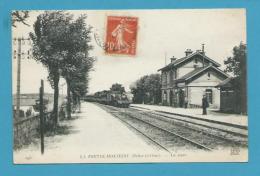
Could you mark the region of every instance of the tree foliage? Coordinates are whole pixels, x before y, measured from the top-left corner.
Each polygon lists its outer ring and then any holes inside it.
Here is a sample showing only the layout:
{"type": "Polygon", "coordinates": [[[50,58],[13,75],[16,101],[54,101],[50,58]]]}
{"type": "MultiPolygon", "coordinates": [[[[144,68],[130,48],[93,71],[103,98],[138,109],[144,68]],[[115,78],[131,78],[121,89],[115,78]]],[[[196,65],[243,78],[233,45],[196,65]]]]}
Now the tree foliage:
{"type": "Polygon", "coordinates": [[[65,63],[65,59],[68,54],[69,45],[66,43],[70,40],[68,38],[69,30],[69,26],[71,22],[73,17],[71,14],[61,11],[45,11],[44,13],[38,16],[36,21],[34,24],[34,33],[30,33],[30,36],[33,42],[33,55],[35,60],[41,62],[48,70],[49,74],[48,79],[54,89],[54,101],[53,108],[54,124],[56,125],[58,122],[58,109],[59,87],[59,82],[61,71],[65,63]]]}
{"type": "Polygon", "coordinates": [[[226,66],[225,72],[230,73],[231,73],[236,77],[242,77],[246,76],[246,45],[241,42],[239,46],[235,46],[233,49],[233,55],[232,57],[228,57],[227,60],[224,61],[224,63],[226,66]]]}
{"type": "Polygon", "coordinates": [[[135,84],[130,87],[131,91],[134,96],[133,99],[133,103],[141,103],[156,104],[160,103],[161,99],[161,78],[160,74],[150,74],[152,75],[147,75],[142,77],[138,80],[135,83],[135,84]]]}
{"type": "Polygon", "coordinates": [[[38,16],[36,21],[34,24],[34,33],[30,33],[30,36],[33,41],[33,54],[36,61],[40,61],[42,64],[48,68],[50,72],[54,70],[58,71],[59,66],[61,68],[64,63],[64,59],[68,53],[68,46],[67,42],[69,41],[67,37],[69,33],[69,24],[72,19],[72,15],[65,13],[61,11],[46,11],[46,12],[38,16]]]}
{"type": "Polygon", "coordinates": [[[92,67],[94,59],[90,57],[88,52],[93,48],[89,43],[91,39],[90,37],[91,29],[86,23],[86,16],[82,15],[75,20],[73,19],[73,15],[64,11],[45,11],[44,13],[38,16],[36,21],[34,24],[34,33],[30,33],[30,36],[33,41],[33,53],[35,60],[41,62],[49,71],[48,79],[54,89],[54,106],[53,108],[54,118],[57,124],[58,112],[59,80],[61,76],[67,81],[67,88],[68,108],[70,108],[70,93],[72,93],[73,98],[79,100],[79,97],[86,93],[88,81],[88,73],[92,67]]]}
{"type": "Polygon", "coordinates": [[[242,113],[246,113],[247,111],[247,49],[246,44],[243,44],[242,41],[239,45],[234,47],[233,50],[233,55],[232,57],[228,57],[224,62],[224,63],[226,66],[225,72],[230,73],[234,76],[233,83],[233,88],[235,92],[238,102],[237,102],[240,107],[241,108],[239,108],[242,113]]]}
{"type": "MultiPolygon", "coordinates": [[[[82,15],[70,24],[69,28],[68,41],[67,43],[68,47],[68,54],[66,58],[65,59],[65,63],[62,69],[62,76],[68,81],[73,83],[72,86],[75,85],[75,89],[79,89],[81,87],[82,90],[76,90],[79,91],[81,95],[82,94],[86,93],[87,87],[88,77],[88,73],[91,69],[93,66],[94,58],[89,56],[89,51],[93,48],[89,43],[91,40],[90,35],[91,31],[91,27],[87,27],[86,20],[86,16],[82,15]],[[83,85],[84,83],[84,86],[80,86],[78,85],[83,85]]],[[[70,88],[74,89],[73,87],[70,88]]]]}
{"type": "Polygon", "coordinates": [[[89,56],[89,51],[93,47],[89,44],[91,40],[90,35],[91,31],[91,27],[88,27],[86,23],[86,15],[82,15],[71,23],[69,27],[69,33],[67,37],[68,39],[67,43],[68,47],[68,53],[66,58],[65,56],[65,63],[62,69],[62,75],[67,83],[67,106],[68,118],[70,118],[71,108],[71,92],[72,94],[73,104],[75,105],[80,103],[80,97],[85,95],[87,93],[88,85],[88,74],[93,66],[94,58],[89,56]]]}
{"type": "Polygon", "coordinates": [[[120,84],[116,83],[112,85],[110,89],[112,91],[117,91],[121,93],[124,93],[125,92],[125,88],[120,84]]]}
{"type": "Polygon", "coordinates": [[[29,11],[19,11],[15,10],[17,11],[12,11],[11,16],[12,14],[12,25],[13,27],[17,27],[16,24],[18,23],[22,23],[27,26],[28,26],[30,25],[26,23],[26,20],[29,16],[29,11]]]}

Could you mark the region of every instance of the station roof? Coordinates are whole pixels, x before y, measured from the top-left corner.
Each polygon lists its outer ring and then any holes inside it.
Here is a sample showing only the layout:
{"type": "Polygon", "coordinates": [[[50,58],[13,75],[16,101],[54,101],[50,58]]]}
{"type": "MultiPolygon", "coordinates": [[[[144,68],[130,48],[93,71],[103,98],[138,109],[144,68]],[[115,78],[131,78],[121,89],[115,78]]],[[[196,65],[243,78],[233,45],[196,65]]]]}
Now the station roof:
{"type": "Polygon", "coordinates": [[[207,55],[200,53],[202,52],[197,51],[184,57],[176,60],[172,62],[164,67],[158,70],[159,71],[167,70],[173,68],[171,67],[176,67],[182,63],[195,56],[198,55],[202,57],[204,57],[204,59],[211,63],[216,67],[222,66],[220,64],[206,56],[207,55]]]}
{"type": "Polygon", "coordinates": [[[228,79],[229,77],[229,75],[224,72],[216,67],[212,65],[210,65],[206,67],[201,67],[197,68],[192,71],[188,73],[176,80],[176,82],[184,82],[189,80],[197,76],[198,76],[202,73],[211,69],[215,71],[223,76],[227,77],[228,79]]]}
{"type": "Polygon", "coordinates": [[[230,77],[226,79],[218,84],[216,87],[232,87],[233,83],[234,85],[235,78],[234,77],[230,77]]]}

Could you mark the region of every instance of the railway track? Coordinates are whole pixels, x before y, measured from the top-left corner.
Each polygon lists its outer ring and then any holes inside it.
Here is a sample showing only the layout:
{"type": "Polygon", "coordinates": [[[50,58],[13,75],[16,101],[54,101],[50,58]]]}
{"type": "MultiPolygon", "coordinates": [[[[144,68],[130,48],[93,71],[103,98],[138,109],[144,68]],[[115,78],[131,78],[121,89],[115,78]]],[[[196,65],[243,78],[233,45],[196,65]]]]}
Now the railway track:
{"type": "Polygon", "coordinates": [[[200,149],[202,150],[209,151],[213,150],[213,149],[203,144],[184,136],[177,133],[176,132],[165,129],[159,126],[144,120],[137,117],[132,114],[128,113],[125,112],[126,109],[118,109],[114,107],[103,105],[101,105],[102,108],[108,112],[112,114],[128,126],[132,128],[143,136],[147,138],[158,147],[170,153],[180,149],[189,150],[196,150],[200,149]]]}
{"type": "Polygon", "coordinates": [[[148,135],[146,134],[145,133],[134,126],[130,124],[130,123],[120,119],[121,118],[118,118],[119,120],[128,126],[132,128],[140,134],[146,138],[154,144],[161,149],[165,150],[166,152],[170,153],[172,152],[168,149],[167,148],[167,147],[161,144],[148,135]]]}
{"type": "Polygon", "coordinates": [[[185,120],[180,119],[172,117],[170,117],[164,114],[160,114],[152,112],[143,112],[141,111],[140,113],[148,114],[153,116],[153,118],[157,118],[158,120],[170,123],[174,123],[183,127],[183,128],[187,128],[203,134],[213,138],[217,138],[221,140],[223,140],[234,145],[243,147],[247,147],[247,135],[242,134],[229,131],[218,128],[209,125],[199,124],[201,123],[192,122],[185,120]]]}
{"type": "Polygon", "coordinates": [[[136,110],[141,111],[148,112],[153,114],[156,115],[170,119],[187,123],[195,125],[198,125],[202,127],[206,127],[231,134],[245,138],[249,137],[248,136],[248,134],[247,127],[239,125],[236,125],[224,122],[216,121],[207,119],[203,119],[189,116],[167,112],[155,110],[154,111],[150,110],[150,109],[132,106],[131,108],[136,110]],[[211,125],[214,124],[214,126],[211,125]],[[226,129],[229,128],[229,130],[226,129]]]}
{"type": "Polygon", "coordinates": [[[190,150],[195,149],[200,149],[208,151],[217,150],[222,148],[238,146],[241,147],[247,147],[247,141],[243,141],[243,142],[236,140],[212,133],[210,133],[204,129],[201,129],[201,125],[199,128],[185,125],[180,125],[180,123],[166,117],[155,114],[151,112],[147,112],[129,108],[129,109],[112,107],[113,106],[100,105],[102,108],[111,113],[132,128],[133,128],[141,134],[150,140],[155,144],[165,150],[169,152],[173,151],[176,149],[186,149],[190,150]]]}

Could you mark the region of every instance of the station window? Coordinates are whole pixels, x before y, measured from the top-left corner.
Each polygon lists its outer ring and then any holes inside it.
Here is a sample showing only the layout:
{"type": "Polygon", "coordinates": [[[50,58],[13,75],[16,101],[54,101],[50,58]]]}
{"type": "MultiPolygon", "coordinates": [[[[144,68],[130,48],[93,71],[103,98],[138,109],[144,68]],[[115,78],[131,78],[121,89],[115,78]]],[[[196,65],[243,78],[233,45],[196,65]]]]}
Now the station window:
{"type": "Polygon", "coordinates": [[[174,73],[174,79],[177,79],[177,70],[175,68],[174,73]]]}
{"type": "Polygon", "coordinates": [[[208,103],[212,104],[212,97],[213,99],[212,94],[212,89],[206,89],[206,95],[208,102],[208,103]]]}
{"type": "Polygon", "coordinates": [[[168,92],[164,91],[164,95],[163,96],[164,100],[167,100],[167,93],[168,92]]]}

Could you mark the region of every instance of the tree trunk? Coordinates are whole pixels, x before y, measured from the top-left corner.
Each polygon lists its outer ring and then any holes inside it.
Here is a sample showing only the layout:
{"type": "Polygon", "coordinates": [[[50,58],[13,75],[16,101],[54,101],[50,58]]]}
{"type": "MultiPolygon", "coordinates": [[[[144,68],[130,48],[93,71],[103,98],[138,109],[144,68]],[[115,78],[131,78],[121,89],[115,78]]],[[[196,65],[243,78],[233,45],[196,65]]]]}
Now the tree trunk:
{"type": "Polygon", "coordinates": [[[70,119],[71,119],[71,92],[70,83],[66,78],[67,86],[67,118],[70,119]]]}
{"type": "Polygon", "coordinates": [[[79,98],[79,114],[81,111],[81,104],[80,95],[79,98]]]}
{"type": "Polygon", "coordinates": [[[59,75],[57,72],[54,76],[54,99],[53,110],[53,114],[54,126],[56,127],[58,123],[58,107],[59,91],[59,75]]]}
{"type": "Polygon", "coordinates": [[[80,97],[81,96],[77,95],[77,100],[78,108],[78,112],[82,111],[81,110],[81,106],[80,97]]]}

